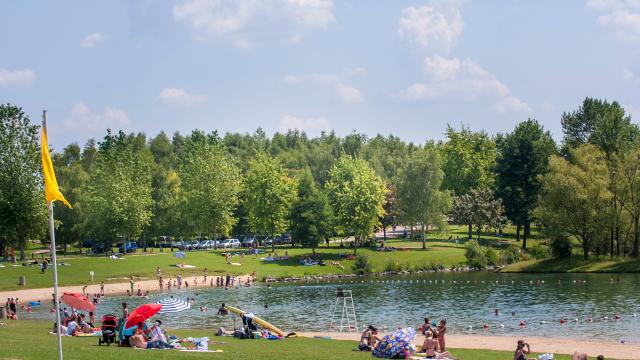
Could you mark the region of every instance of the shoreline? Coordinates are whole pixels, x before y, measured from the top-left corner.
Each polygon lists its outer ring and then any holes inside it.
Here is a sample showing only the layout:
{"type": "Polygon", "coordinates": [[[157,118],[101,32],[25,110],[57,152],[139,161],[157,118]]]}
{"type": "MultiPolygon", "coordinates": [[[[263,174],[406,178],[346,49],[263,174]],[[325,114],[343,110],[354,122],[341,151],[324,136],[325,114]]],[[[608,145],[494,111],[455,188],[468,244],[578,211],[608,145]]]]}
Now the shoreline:
{"type": "MultiPolygon", "coordinates": [[[[43,306],[51,303],[53,291],[53,287],[48,288],[24,289],[0,292],[0,299],[14,298],[18,298],[20,304],[25,304],[34,301],[41,301],[43,306]]],[[[207,282],[202,281],[204,276],[201,275],[197,276],[183,276],[183,289],[191,289],[210,288],[209,283],[210,279],[220,277],[215,275],[207,277],[207,282]],[[189,287],[184,287],[184,280],[189,282],[189,287]],[[194,279],[198,279],[198,284],[195,285],[194,279]]],[[[104,290],[105,296],[126,294],[130,287],[130,282],[120,282],[118,283],[104,283],[104,290]]],[[[134,281],[134,288],[136,292],[139,287],[143,292],[148,291],[155,294],[160,293],[157,279],[134,281]]],[[[70,286],[62,286],[58,288],[59,296],[66,292],[83,293],[83,287],[86,285],[74,285],[70,286]]],[[[87,285],[86,293],[90,299],[93,294],[100,294],[100,283],[96,284],[87,285]]],[[[236,275],[235,279],[244,285],[251,276],[251,275],[236,275]]],[[[174,293],[174,290],[166,291],[166,285],[162,293],[174,293]]],[[[134,295],[131,297],[138,297],[134,295]]]]}
{"type": "MultiPolygon", "coordinates": [[[[586,340],[540,337],[522,337],[496,335],[492,336],[478,335],[448,334],[446,338],[446,346],[450,348],[496,350],[501,351],[514,351],[517,340],[522,339],[531,344],[532,351],[539,353],[565,354],[572,355],[575,351],[587,353],[591,359],[603,353],[606,359],[613,358],[623,360],[630,360],[637,359],[640,352],[640,344],[622,344],[612,340],[608,341],[598,340],[586,340]]],[[[360,341],[360,333],[307,332],[297,334],[306,337],[325,337],[329,336],[331,340],[341,340],[360,341]]],[[[418,334],[414,339],[413,343],[420,346],[425,338],[418,334]]]]}

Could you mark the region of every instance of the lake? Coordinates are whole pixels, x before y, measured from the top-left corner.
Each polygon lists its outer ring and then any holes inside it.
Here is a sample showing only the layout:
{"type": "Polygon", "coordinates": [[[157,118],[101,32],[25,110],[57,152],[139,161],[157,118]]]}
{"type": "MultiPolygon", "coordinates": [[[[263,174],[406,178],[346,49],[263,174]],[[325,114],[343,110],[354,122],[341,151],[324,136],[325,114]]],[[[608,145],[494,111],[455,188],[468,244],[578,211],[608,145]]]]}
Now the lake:
{"type": "MultiPolygon", "coordinates": [[[[288,332],[293,331],[327,331],[334,307],[336,288],[352,289],[359,328],[372,324],[383,330],[407,326],[419,326],[426,315],[435,320],[447,318],[449,332],[492,335],[537,336],[614,339],[630,342],[640,341],[640,310],[640,274],[506,274],[483,272],[468,273],[432,273],[420,275],[348,279],[307,283],[272,284],[270,288],[263,284],[235,289],[201,289],[178,292],[171,290],[175,298],[195,297],[195,305],[190,309],[179,313],[160,316],[168,327],[182,328],[232,326],[232,318],[214,315],[221,302],[252,312],[288,332]],[[206,312],[199,311],[202,304],[210,309],[206,312]],[[500,316],[495,315],[495,308],[500,309],[500,316]],[[614,320],[615,314],[620,314],[621,319],[614,320]],[[526,326],[518,325],[525,320],[526,326]]],[[[130,297],[107,297],[98,307],[96,319],[107,311],[120,315],[120,302],[128,302],[131,309],[143,302],[154,302],[169,295],[152,294],[149,299],[130,297]]],[[[44,307],[36,310],[30,317],[44,319],[54,319],[44,307]]]]}

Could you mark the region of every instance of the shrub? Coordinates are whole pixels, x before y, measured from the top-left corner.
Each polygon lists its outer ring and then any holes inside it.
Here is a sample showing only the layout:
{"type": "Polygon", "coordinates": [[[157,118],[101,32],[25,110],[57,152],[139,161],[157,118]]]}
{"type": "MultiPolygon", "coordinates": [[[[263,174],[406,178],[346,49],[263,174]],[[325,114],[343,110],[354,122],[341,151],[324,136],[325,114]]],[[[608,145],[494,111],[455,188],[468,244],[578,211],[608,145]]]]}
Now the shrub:
{"type": "Polygon", "coordinates": [[[370,273],[371,273],[372,266],[370,262],[368,257],[365,255],[357,255],[354,262],[353,267],[354,272],[358,275],[364,275],[370,273]]]}
{"type": "Polygon", "coordinates": [[[465,245],[465,256],[467,260],[467,264],[472,267],[477,268],[485,268],[487,264],[487,260],[486,260],[484,252],[479,244],[476,240],[469,240],[465,245]]]}
{"type": "Polygon", "coordinates": [[[512,264],[512,263],[520,261],[521,257],[520,247],[513,245],[511,245],[502,251],[500,253],[499,259],[502,264],[512,264]]]}
{"type": "Polygon", "coordinates": [[[528,252],[533,258],[538,259],[544,259],[549,257],[549,248],[545,246],[543,246],[539,244],[534,244],[533,246],[528,249],[528,252]]]}
{"type": "Polygon", "coordinates": [[[496,252],[493,248],[489,247],[488,246],[485,250],[484,254],[486,261],[487,265],[489,265],[493,266],[498,264],[498,256],[496,252]]]}
{"type": "Polygon", "coordinates": [[[572,252],[572,246],[570,241],[567,237],[563,236],[553,237],[550,242],[551,252],[552,256],[559,259],[562,259],[570,257],[572,252]]]}

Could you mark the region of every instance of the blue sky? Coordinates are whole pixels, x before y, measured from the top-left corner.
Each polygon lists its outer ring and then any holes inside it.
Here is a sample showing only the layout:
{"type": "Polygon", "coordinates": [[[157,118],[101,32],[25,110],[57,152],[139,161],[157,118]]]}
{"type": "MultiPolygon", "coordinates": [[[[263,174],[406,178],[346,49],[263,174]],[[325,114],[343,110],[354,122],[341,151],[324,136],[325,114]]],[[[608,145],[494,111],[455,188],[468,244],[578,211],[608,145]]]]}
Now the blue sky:
{"type": "Polygon", "coordinates": [[[586,95],[620,101],[636,122],[640,117],[640,0],[536,1],[479,1],[257,0],[237,1],[196,0],[144,1],[26,1],[6,3],[0,16],[0,101],[21,105],[32,119],[39,122],[41,109],[49,110],[50,142],[56,147],[103,136],[107,127],[156,135],[159,130],[189,132],[193,129],[252,132],[260,125],[269,134],[295,127],[317,136],[321,129],[334,129],[340,136],[355,130],[369,134],[395,134],[408,141],[421,143],[427,139],[441,139],[447,125],[467,124],[473,129],[485,129],[492,134],[511,131],[516,123],[534,116],[560,140],[560,114],[575,109],[586,95]]]}

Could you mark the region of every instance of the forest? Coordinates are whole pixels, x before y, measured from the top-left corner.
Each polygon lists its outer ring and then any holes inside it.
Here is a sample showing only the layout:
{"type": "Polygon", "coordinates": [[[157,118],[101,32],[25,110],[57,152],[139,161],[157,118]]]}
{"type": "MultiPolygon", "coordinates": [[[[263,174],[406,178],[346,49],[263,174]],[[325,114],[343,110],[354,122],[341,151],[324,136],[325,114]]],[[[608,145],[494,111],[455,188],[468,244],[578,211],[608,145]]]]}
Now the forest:
{"type": "MultiPolygon", "coordinates": [[[[587,98],[576,108],[561,114],[562,139],[558,144],[536,119],[523,120],[510,131],[493,135],[465,127],[447,127],[444,140],[415,144],[391,135],[368,136],[357,131],[341,137],[330,131],[313,138],[295,129],[269,137],[260,127],[252,134],[193,131],[188,134],[162,132],[151,137],[144,134],[109,130],[103,138],[82,144],[73,143],[52,154],[59,187],[73,208],[56,203],[55,211],[57,242],[63,245],[80,244],[88,238],[110,245],[129,239],[155,241],[163,237],[171,240],[213,238],[251,234],[274,236],[289,232],[295,245],[313,248],[330,237],[354,237],[358,247],[368,243],[376,231],[395,225],[411,225],[412,235],[426,244],[426,232],[443,231],[451,224],[467,226],[469,239],[486,231],[500,232],[505,226],[513,225],[524,252],[533,226],[540,228],[556,257],[569,257],[573,248],[586,258],[593,253],[615,257],[638,257],[640,237],[640,149],[639,128],[618,102],[587,98]]],[[[15,246],[23,257],[27,241],[46,241],[47,220],[40,162],[40,126],[29,118],[19,106],[0,105],[0,241],[0,250],[15,246]]]]}

